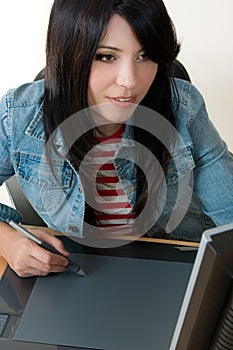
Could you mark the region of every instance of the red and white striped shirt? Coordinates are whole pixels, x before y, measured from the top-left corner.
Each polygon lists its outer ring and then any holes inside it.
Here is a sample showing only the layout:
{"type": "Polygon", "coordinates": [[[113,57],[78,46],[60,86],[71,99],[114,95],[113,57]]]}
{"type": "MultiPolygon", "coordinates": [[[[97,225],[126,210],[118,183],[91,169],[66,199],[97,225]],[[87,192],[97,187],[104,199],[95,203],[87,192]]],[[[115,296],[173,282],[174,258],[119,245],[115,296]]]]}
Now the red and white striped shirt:
{"type": "Polygon", "coordinates": [[[123,124],[118,131],[109,137],[97,137],[100,142],[95,148],[94,153],[94,165],[97,171],[96,182],[95,203],[96,201],[95,217],[97,226],[102,227],[111,227],[110,233],[130,234],[132,231],[132,227],[134,216],[132,213],[132,207],[125,193],[122,185],[117,175],[114,164],[114,159],[117,147],[121,142],[121,137],[126,125],[123,124]],[[119,227],[124,225],[126,225],[123,230],[119,231],[119,227]]]}

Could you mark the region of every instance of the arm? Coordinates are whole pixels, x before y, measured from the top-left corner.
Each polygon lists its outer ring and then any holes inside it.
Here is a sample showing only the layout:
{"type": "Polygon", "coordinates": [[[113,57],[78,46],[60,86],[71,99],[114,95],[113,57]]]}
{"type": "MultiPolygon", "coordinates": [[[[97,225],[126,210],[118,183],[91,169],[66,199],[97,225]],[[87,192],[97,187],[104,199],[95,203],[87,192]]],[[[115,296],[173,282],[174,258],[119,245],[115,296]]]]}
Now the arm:
{"type": "MultiPolygon", "coordinates": [[[[7,100],[7,94],[2,97],[0,104],[0,186],[10,177],[14,174],[14,169],[11,158],[11,119],[9,115],[9,110],[7,100]]],[[[0,203],[0,220],[4,221],[7,219],[11,219],[17,222],[20,222],[21,216],[19,212],[12,208],[7,206],[0,203]]]]}
{"type": "MultiPolygon", "coordinates": [[[[25,277],[35,275],[45,275],[51,272],[60,272],[65,270],[68,263],[68,261],[65,257],[68,257],[69,253],[65,250],[63,245],[60,240],[48,233],[45,228],[38,229],[35,234],[46,242],[50,244],[60,252],[64,257],[49,252],[42,248],[40,246],[26,238],[20,233],[11,228],[6,222],[8,220],[12,220],[18,223],[21,221],[21,215],[14,209],[0,203],[0,255],[4,257],[15,272],[20,276],[25,277]]],[[[11,141],[12,137],[11,124],[11,115],[8,110],[9,102],[7,99],[7,95],[5,95],[0,102],[0,181],[0,185],[8,178],[14,174],[14,169],[11,157],[11,141]]]]}
{"type": "Polygon", "coordinates": [[[196,166],[194,170],[194,190],[201,200],[206,214],[212,218],[216,225],[221,225],[233,222],[233,157],[229,152],[225,143],[220,136],[208,117],[203,99],[199,92],[194,87],[191,96],[190,103],[195,106],[195,115],[189,129],[193,144],[193,153],[196,166]]]}

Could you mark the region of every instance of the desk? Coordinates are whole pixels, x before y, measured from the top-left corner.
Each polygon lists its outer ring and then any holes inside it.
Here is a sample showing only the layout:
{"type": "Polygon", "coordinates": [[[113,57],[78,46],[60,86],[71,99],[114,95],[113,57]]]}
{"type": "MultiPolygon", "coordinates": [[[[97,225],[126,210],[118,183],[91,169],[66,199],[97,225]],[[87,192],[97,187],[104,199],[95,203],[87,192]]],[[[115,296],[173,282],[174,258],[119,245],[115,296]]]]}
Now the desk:
{"type": "Polygon", "coordinates": [[[0,256],[0,281],[2,277],[3,276],[5,271],[7,267],[7,263],[5,259],[4,258],[0,256]]]}
{"type": "MultiPolygon", "coordinates": [[[[183,247],[197,248],[199,247],[199,243],[194,242],[190,242],[173,240],[169,240],[159,239],[146,237],[142,237],[138,239],[138,241],[152,243],[161,244],[165,244],[183,247]]],[[[0,255],[0,281],[3,276],[7,266],[7,264],[6,260],[2,257],[0,255]]],[[[52,229],[48,229],[49,232],[54,235],[63,235],[59,232],[55,231],[52,229]]],[[[24,226],[28,229],[32,228],[32,226],[24,226]]],[[[127,236],[124,238],[127,239],[127,236]]]]}

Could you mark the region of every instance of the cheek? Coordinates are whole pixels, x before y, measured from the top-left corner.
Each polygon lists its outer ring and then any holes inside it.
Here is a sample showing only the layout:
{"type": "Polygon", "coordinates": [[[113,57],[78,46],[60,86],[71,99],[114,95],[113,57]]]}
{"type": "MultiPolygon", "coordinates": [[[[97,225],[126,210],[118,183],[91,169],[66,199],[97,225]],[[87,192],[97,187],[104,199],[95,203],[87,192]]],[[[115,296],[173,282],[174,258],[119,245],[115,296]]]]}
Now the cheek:
{"type": "Polygon", "coordinates": [[[153,65],[143,72],[142,77],[142,84],[146,87],[144,88],[148,87],[149,88],[153,81],[157,73],[158,67],[157,63],[156,66],[153,65]]]}
{"type": "Polygon", "coordinates": [[[101,92],[100,93],[106,89],[110,83],[111,81],[111,74],[105,74],[107,73],[106,70],[98,68],[96,70],[94,66],[90,73],[88,86],[88,90],[90,94],[96,94],[97,92],[101,92]]]}

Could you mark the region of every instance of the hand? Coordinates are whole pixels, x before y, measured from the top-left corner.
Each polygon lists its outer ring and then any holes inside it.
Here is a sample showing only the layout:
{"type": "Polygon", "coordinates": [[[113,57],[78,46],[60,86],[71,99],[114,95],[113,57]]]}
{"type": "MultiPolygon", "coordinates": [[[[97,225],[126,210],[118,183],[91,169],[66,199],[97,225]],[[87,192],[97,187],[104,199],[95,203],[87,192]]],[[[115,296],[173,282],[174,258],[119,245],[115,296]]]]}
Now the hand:
{"type": "Polygon", "coordinates": [[[44,276],[52,272],[62,272],[67,269],[68,261],[66,258],[70,255],[65,249],[62,242],[57,238],[50,234],[46,228],[31,229],[31,232],[39,238],[48,243],[60,252],[63,256],[49,252],[34,242],[22,235],[22,234],[11,228],[6,224],[0,222],[0,234],[1,238],[0,241],[1,249],[0,253],[4,256],[11,268],[21,277],[40,276],[44,276]]]}

